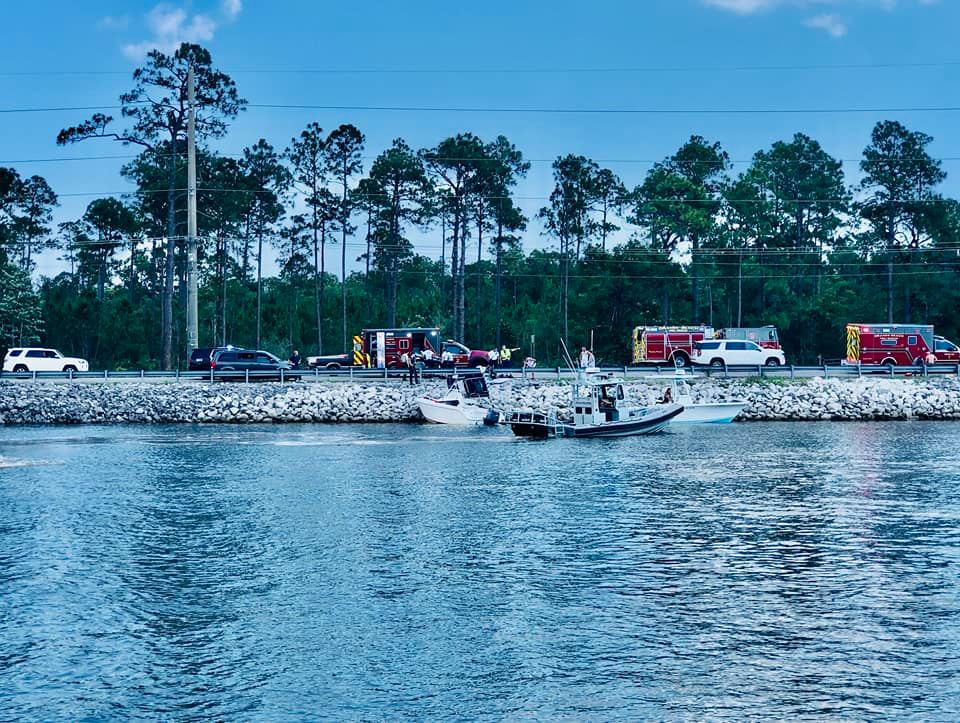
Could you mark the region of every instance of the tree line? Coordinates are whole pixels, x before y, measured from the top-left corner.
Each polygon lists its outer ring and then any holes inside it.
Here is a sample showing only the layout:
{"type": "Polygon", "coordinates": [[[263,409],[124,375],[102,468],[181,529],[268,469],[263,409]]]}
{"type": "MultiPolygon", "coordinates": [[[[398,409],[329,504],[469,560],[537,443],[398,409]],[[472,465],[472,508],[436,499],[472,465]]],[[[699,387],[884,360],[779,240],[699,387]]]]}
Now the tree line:
{"type": "Polygon", "coordinates": [[[930,136],[892,120],[877,122],[859,160],[860,178],[854,186],[844,176],[843,163],[802,132],[758,152],[739,174],[721,145],[696,135],[650,169],[640,185],[630,189],[613,171],[582,155],[566,154],[552,162],[554,188],[541,208],[527,216],[514,191],[530,168],[521,151],[505,135],[486,140],[466,131],[418,150],[399,137],[368,164],[365,134],[349,123],[326,131],[313,121],[285,144],[261,139],[231,158],[213,148],[246,104],[232,79],[215,67],[207,49],[187,43],[170,55],[155,50],[133,74],[133,88],[120,97],[120,119],[99,113],[58,133],[60,146],[103,140],[136,147],[139,154],[120,171],[137,189],[127,197],[93,199],[81,218],[52,226],[57,196],[43,178],[0,167],[0,344],[44,343],[89,358],[95,367],[174,368],[185,360],[187,69],[195,73],[200,259],[200,345],[242,344],[286,354],[294,347],[309,353],[343,352],[360,327],[435,326],[474,347],[515,346],[543,361],[556,361],[560,338],[579,345],[592,339],[600,362],[626,362],[631,327],[643,324],[777,325],[789,358],[799,363],[842,356],[842,326],[849,321],[936,323],[939,332],[955,337],[960,240],[960,205],[937,190],[947,176],[940,161],[929,154],[930,136]],[[52,247],[61,250],[70,270],[33,285],[36,254],[52,247]],[[523,249],[533,215],[550,241],[548,248],[523,249]],[[278,276],[264,276],[265,248],[272,247],[281,268],[278,276]],[[328,269],[326,251],[332,246],[338,263],[328,269]]]}

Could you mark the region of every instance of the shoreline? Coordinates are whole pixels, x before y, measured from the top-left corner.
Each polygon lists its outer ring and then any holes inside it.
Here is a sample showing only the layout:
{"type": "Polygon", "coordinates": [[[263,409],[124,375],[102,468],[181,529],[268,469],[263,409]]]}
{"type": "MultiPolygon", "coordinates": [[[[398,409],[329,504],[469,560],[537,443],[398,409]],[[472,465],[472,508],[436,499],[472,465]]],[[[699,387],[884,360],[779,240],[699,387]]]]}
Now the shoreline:
{"type": "MultiPolygon", "coordinates": [[[[5,425],[171,423],[321,423],[422,422],[416,400],[420,396],[439,396],[445,389],[443,382],[431,381],[413,387],[403,382],[380,380],[322,384],[276,383],[225,385],[221,383],[92,385],[49,384],[41,382],[0,382],[0,423],[5,425]]],[[[856,379],[818,378],[787,380],[705,379],[690,384],[694,401],[746,400],[748,404],[736,421],[768,421],[955,420],[960,419],[960,379],[931,377],[903,379],[856,379]]],[[[569,416],[569,383],[512,380],[491,385],[490,405],[506,413],[521,409],[553,413],[562,419],[569,416]]],[[[650,380],[625,382],[627,397],[641,404],[655,404],[667,381],[650,380]]]]}

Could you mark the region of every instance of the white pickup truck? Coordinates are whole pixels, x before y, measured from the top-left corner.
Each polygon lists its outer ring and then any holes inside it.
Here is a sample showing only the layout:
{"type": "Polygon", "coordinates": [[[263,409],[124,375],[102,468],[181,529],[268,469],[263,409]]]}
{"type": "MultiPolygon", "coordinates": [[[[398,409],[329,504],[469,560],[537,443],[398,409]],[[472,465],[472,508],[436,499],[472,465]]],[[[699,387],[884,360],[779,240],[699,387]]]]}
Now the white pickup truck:
{"type": "Polygon", "coordinates": [[[20,347],[9,349],[4,359],[2,371],[15,373],[52,371],[61,372],[84,372],[89,370],[89,365],[86,359],[65,356],[55,349],[43,348],[29,348],[20,347]]]}

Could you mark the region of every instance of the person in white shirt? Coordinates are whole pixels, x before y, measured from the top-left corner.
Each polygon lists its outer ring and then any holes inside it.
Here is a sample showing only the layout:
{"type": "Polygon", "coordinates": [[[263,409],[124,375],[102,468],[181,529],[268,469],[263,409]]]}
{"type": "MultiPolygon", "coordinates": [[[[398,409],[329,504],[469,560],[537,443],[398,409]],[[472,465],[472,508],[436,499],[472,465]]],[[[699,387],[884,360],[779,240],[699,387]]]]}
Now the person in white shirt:
{"type": "Polygon", "coordinates": [[[593,353],[584,346],[582,346],[579,358],[580,367],[586,369],[591,368],[595,366],[595,358],[593,353]]]}

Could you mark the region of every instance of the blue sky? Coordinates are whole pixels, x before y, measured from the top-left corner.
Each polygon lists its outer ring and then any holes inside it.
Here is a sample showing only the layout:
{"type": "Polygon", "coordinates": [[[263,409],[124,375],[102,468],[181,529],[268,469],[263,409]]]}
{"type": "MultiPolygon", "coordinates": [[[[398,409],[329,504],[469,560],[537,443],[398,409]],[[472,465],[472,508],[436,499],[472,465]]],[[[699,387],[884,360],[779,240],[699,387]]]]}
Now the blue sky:
{"type": "MultiPolygon", "coordinates": [[[[252,103],[431,107],[700,109],[899,108],[959,106],[960,53],[954,51],[960,4],[946,0],[670,0],[449,3],[430,1],[408,3],[258,2],[254,0],[196,0],[192,2],[16,3],[4,8],[9,31],[0,52],[0,108],[112,105],[131,84],[129,75],[147,49],[190,40],[210,48],[216,64],[235,78],[242,96],[252,103]]],[[[368,163],[397,136],[416,148],[429,146],[458,131],[471,131],[486,139],[505,133],[534,163],[518,193],[529,216],[542,205],[551,188],[550,161],[559,154],[578,153],[603,161],[631,187],[641,182],[652,161],[668,156],[694,132],[722,143],[740,171],[755,151],[801,130],[820,141],[827,151],[844,160],[849,180],[857,180],[857,160],[876,121],[891,117],[934,136],[933,155],[960,159],[956,112],[719,114],[568,114],[278,110],[252,108],[243,113],[216,148],[234,154],[263,136],[280,149],[311,120],[329,129],[348,121],[367,134],[368,163]]],[[[122,160],[31,162],[14,161],[133,153],[118,144],[100,140],[60,149],[53,142],[59,129],[88,117],[88,112],[0,113],[0,164],[45,176],[61,197],[57,221],[77,218],[93,197],[129,188],[119,175],[122,160]]],[[[960,161],[948,160],[945,193],[960,192],[960,161]]],[[[38,271],[51,274],[63,267],[52,253],[42,260],[38,271]]],[[[532,224],[525,244],[529,247],[549,243],[532,224]]],[[[439,232],[421,242],[422,251],[432,254],[439,246],[439,232]]]]}

